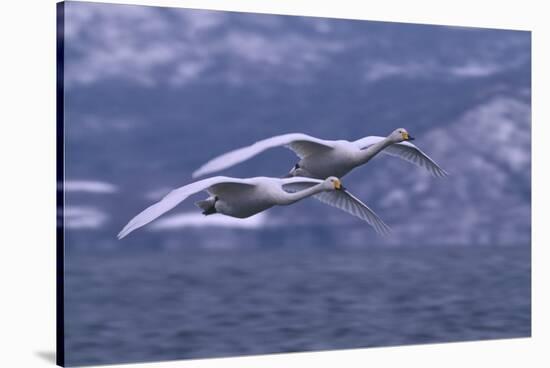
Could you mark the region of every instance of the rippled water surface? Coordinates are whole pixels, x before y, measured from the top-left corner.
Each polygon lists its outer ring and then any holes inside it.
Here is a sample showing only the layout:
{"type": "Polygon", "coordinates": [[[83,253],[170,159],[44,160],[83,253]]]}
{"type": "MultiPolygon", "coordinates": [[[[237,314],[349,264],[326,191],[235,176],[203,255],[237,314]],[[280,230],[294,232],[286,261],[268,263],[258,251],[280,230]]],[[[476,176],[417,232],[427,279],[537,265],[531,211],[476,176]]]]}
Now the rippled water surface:
{"type": "Polygon", "coordinates": [[[196,358],[297,351],[351,348],[530,336],[530,251],[528,246],[492,247],[411,247],[393,248],[374,247],[366,249],[277,247],[242,249],[179,249],[130,252],[108,251],[67,253],[66,267],[66,356],[68,365],[75,365],[196,358]]]}

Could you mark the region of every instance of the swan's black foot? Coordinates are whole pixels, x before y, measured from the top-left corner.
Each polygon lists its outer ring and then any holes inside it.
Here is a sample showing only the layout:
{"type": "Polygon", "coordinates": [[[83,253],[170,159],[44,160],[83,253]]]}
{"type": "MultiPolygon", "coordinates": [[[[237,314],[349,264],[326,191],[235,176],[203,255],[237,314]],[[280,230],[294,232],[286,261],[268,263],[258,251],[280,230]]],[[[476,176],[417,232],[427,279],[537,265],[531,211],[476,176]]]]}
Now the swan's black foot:
{"type": "Polygon", "coordinates": [[[208,209],[203,211],[202,214],[206,216],[209,215],[217,213],[217,212],[214,206],[213,206],[208,209]]]}
{"type": "Polygon", "coordinates": [[[196,202],[195,205],[203,210],[202,214],[205,215],[210,215],[216,213],[217,213],[215,206],[216,201],[218,200],[218,196],[214,196],[209,198],[208,199],[196,202]]]}
{"type": "Polygon", "coordinates": [[[297,176],[296,173],[299,168],[300,170],[300,168],[299,164],[296,164],[289,172],[289,173],[282,177],[285,178],[290,178],[292,177],[297,176]]]}
{"type": "Polygon", "coordinates": [[[214,196],[212,201],[211,202],[211,206],[205,209],[202,213],[205,216],[217,213],[217,211],[215,207],[215,203],[218,201],[218,197],[216,196],[214,196]]]}

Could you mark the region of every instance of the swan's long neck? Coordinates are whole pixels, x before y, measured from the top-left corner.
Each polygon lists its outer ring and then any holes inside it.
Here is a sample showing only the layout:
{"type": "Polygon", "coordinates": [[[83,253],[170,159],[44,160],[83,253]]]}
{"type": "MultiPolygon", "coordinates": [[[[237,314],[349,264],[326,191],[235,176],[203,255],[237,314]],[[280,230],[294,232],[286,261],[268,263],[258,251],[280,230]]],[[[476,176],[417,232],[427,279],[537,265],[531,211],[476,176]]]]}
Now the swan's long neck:
{"type": "Polygon", "coordinates": [[[324,191],[323,183],[321,183],[306,189],[292,193],[285,193],[284,198],[283,196],[278,204],[283,205],[288,205],[296,202],[300,200],[319,193],[324,191]]]}
{"type": "Polygon", "coordinates": [[[359,164],[363,164],[367,163],[367,162],[381,151],[390,145],[394,143],[390,138],[391,137],[387,137],[382,140],[370,146],[366,149],[360,151],[359,156],[359,164]]]}

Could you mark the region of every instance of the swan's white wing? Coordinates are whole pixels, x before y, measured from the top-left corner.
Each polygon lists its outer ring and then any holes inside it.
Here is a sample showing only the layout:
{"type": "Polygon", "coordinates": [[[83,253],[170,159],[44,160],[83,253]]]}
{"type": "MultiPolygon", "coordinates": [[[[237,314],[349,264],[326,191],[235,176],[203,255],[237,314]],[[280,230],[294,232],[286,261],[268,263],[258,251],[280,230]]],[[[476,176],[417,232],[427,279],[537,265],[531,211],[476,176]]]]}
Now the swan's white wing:
{"type": "Polygon", "coordinates": [[[333,144],[329,141],[323,140],[303,134],[297,133],[298,136],[285,146],[293,151],[300,159],[310,155],[318,153],[327,150],[333,149],[333,144]]]}
{"type": "Polygon", "coordinates": [[[345,189],[342,190],[338,190],[316,194],[314,197],[320,201],[331,206],[338,208],[365,221],[373,227],[377,233],[384,235],[388,235],[392,229],[372,210],[365,204],[345,189]]]}
{"type": "Polygon", "coordinates": [[[430,172],[434,177],[443,177],[448,176],[448,173],[420,149],[414,145],[408,142],[401,142],[401,143],[390,145],[382,151],[383,153],[403,159],[416,165],[424,168],[430,172]]]}
{"type": "Polygon", "coordinates": [[[131,232],[149,223],[176,206],[192,194],[211,188],[217,188],[222,191],[225,185],[231,186],[238,185],[246,187],[252,187],[255,185],[250,180],[244,179],[239,179],[220,176],[209,178],[195,182],[171,191],[163,199],[147,208],[132,219],[122,230],[117,236],[120,240],[131,232]]]}
{"type": "MultiPolygon", "coordinates": [[[[365,204],[345,189],[325,192],[314,195],[315,198],[325,204],[335,207],[344,211],[365,221],[369,224],[381,235],[387,235],[390,231],[390,227],[381,220],[376,213],[365,204]]],[[[283,189],[292,192],[300,191],[322,182],[321,180],[308,178],[297,177],[284,180],[283,189]]]]}
{"type": "Polygon", "coordinates": [[[285,146],[293,151],[301,158],[306,156],[323,150],[332,149],[332,145],[330,141],[323,140],[300,133],[293,133],[276,136],[259,141],[249,146],[237,149],[224,154],[212,159],[195,171],[191,176],[196,177],[222,170],[229,167],[244,161],[268,149],[281,146],[285,146]]]}
{"type": "MultiPolygon", "coordinates": [[[[251,190],[257,188],[255,183],[231,182],[225,181],[220,183],[212,185],[205,190],[212,195],[223,197],[230,197],[238,193],[242,193],[242,192],[251,190]]],[[[240,180],[239,178],[234,180],[240,180]]],[[[249,180],[247,179],[241,179],[244,180],[249,180]]]]}
{"type": "MultiPolygon", "coordinates": [[[[380,151],[383,153],[392,156],[397,157],[414,164],[427,170],[435,177],[443,177],[449,174],[427,155],[415,145],[409,142],[402,142],[400,143],[393,144],[380,151]]],[[[373,136],[369,136],[356,141],[355,142],[360,149],[365,149],[374,144],[384,139],[383,137],[373,136]]]]}

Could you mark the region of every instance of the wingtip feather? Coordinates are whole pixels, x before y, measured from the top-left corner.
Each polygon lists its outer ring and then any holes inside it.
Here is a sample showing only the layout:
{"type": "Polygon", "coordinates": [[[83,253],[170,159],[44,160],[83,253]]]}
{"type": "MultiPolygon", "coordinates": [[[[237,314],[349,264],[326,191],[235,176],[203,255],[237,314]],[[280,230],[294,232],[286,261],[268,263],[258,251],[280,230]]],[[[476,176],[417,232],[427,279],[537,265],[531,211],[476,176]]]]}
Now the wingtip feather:
{"type": "Polygon", "coordinates": [[[386,237],[390,235],[392,231],[391,227],[384,222],[384,221],[379,218],[375,221],[375,225],[372,226],[376,232],[380,235],[384,237],[386,237]]]}
{"type": "Polygon", "coordinates": [[[122,229],[117,235],[118,240],[120,240],[127,236],[129,233],[129,232],[126,228],[126,227],[122,229]]]}
{"type": "Polygon", "coordinates": [[[191,176],[192,176],[193,180],[194,179],[203,175],[202,168],[202,167],[198,169],[193,172],[191,176]]]}
{"type": "Polygon", "coordinates": [[[445,170],[440,168],[436,173],[435,177],[444,178],[449,177],[451,174],[445,170]]]}

